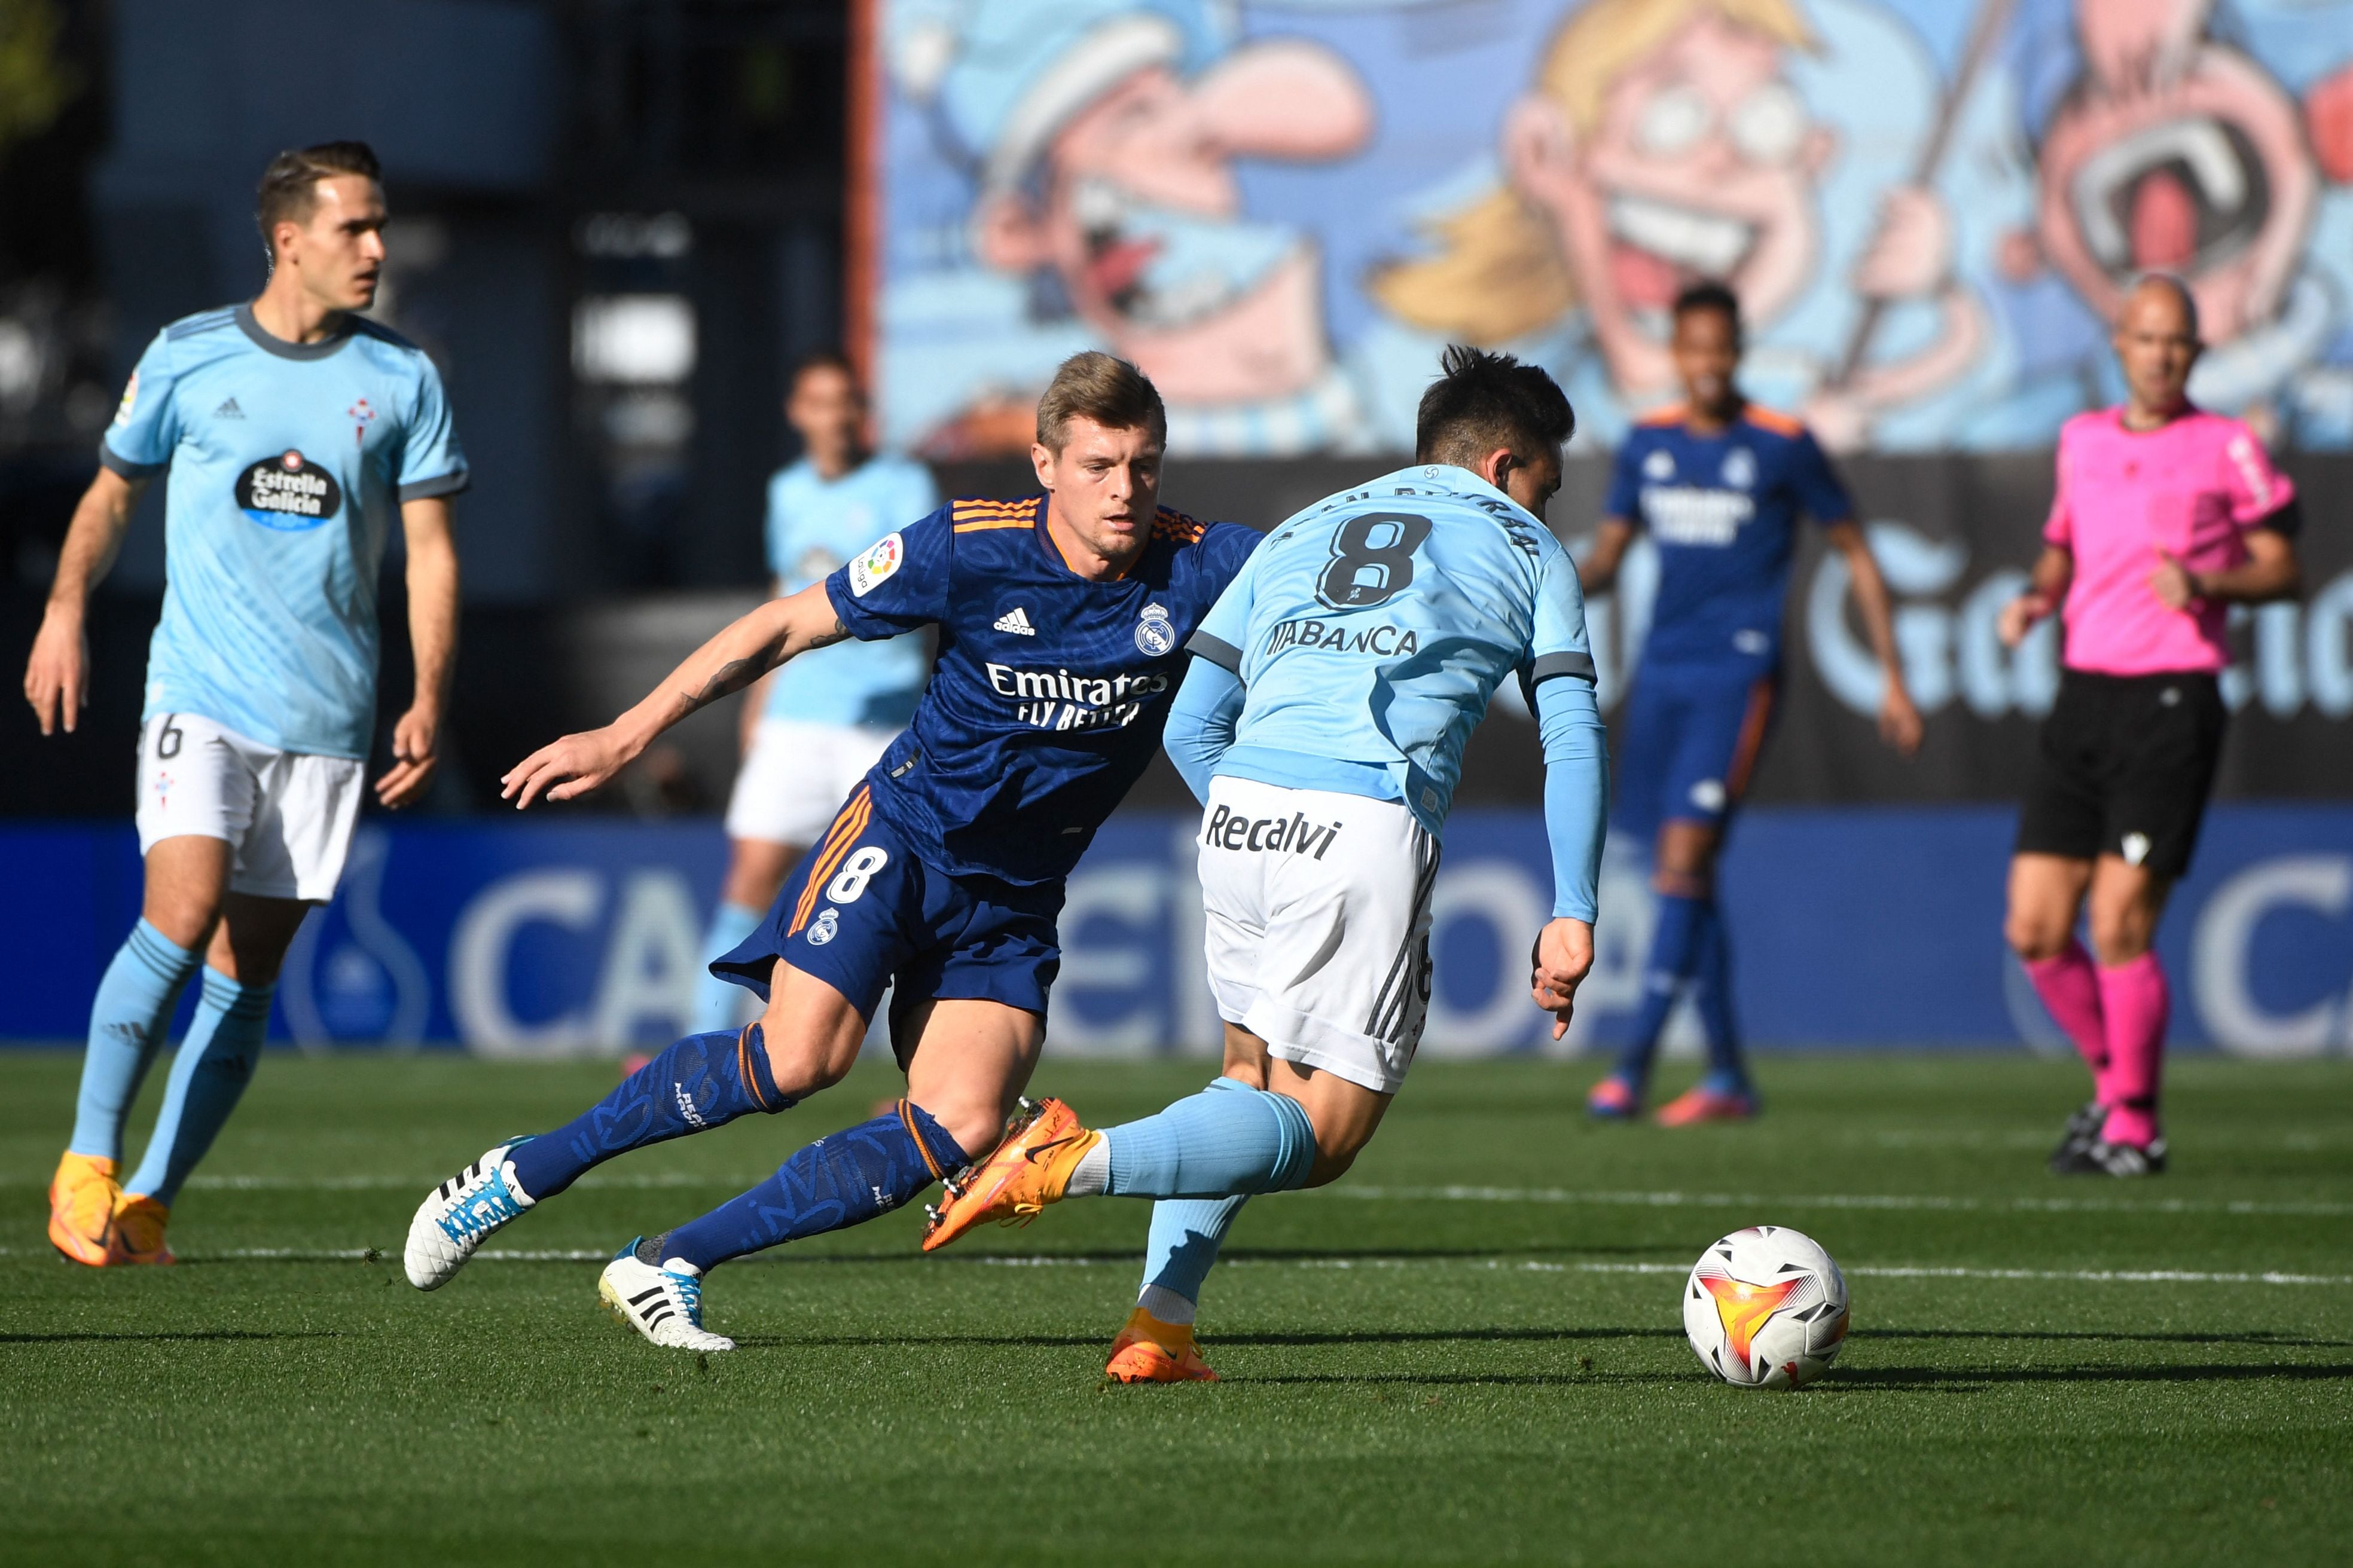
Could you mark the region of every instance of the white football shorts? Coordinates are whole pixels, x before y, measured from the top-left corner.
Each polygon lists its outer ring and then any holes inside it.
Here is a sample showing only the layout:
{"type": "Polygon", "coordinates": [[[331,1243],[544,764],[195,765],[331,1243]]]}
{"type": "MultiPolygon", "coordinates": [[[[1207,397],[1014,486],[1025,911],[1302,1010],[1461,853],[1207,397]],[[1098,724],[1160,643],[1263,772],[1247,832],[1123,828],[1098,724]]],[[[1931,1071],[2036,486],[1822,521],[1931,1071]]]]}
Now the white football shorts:
{"type": "Polygon", "coordinates": [[[248,738],[208,718],[186,712],[152,716],[142,727],[139,754],[136,823],[142,857],[163,838],[192,835],[225,839],[232,847],[231,890],[257,896],[322,902],[332,900],[346,860],[364,788],[364,764],[357,760],[284,751],[248,738]]]}
{"type": "Polygon", "coordinates": [[[1208,982],[1222,1017],[1265,1039],[1273,1057],[1326,1071],[1380,1093],[1394,1093],[1403,1083],[1424,1026],[1430,991],[1428,942],[1440,845],[1399,803],[1221,776],[1213,779],[1198,843],[1208,982]]]}
{"type": "Polygon", "coordinates": [[[760,720],[735,779],[724,824],[729,837],[808,847],[818,843],[847,798],[901,732],[888,728],[815,723],[774,718],[760,720]]]}

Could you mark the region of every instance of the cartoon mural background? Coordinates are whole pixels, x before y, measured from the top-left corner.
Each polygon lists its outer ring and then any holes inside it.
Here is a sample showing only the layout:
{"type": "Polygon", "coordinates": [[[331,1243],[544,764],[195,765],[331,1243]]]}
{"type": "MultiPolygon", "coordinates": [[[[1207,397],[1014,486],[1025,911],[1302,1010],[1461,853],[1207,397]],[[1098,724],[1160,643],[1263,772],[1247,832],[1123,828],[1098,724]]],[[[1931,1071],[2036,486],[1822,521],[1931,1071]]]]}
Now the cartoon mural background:
{"type": "Polygon", "coordinates": [[[2117,394],[2102,324],[2122,279],[2160,266],[2192,281],[2212,345],[2192,393],[2291,447],[2353,449],[2353,0],[878,0],[874,352],[884,437],[947,458],[1020,448],[1032,399],[1056,361],[1082,346],[1110,346],[1146,368],[1170,401],[1172,452],[1244,457],[1409,448],[1414,403],[1447,340],[1507,346],[1549,365],[1572,393],[1587,445],[1611,443],[1630,416],[1668,395],[1662,306],[1692,276],[1728,277],[1752,317],[1751,392],[1803,416],[1839,450],[1995,450],[2047,447],[2066,415],[2117,394]]]}

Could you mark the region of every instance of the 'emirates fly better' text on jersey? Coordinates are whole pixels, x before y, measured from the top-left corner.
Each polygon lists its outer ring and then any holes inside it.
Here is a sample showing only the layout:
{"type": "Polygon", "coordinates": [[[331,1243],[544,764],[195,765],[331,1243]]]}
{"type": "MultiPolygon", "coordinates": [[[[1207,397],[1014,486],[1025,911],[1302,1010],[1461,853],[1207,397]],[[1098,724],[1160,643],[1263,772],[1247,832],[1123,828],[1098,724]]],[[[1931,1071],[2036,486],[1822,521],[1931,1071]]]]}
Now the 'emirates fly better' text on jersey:
{"type": "Polygon", "coordinates": [[[953,876],[987,876],[1026,886],[1065,877],[1159,747],[1170,698],[1183,672],[1186,644],[1260,540],[1240,525],[1200,522],[1161,508],[1144,553],[1123,578],[1095,582],[1071,571],[1045,526],[1046,498],[1016,501],[957,500],[881,541],[826,580],[828,596],[846,629],[862,640],[890,637],[935,624],[939,635],[933,676],[911,722],[872,773],[874,808],[934,867],[953,876]]]}
{"type": "Polygon", "coordinates": [[[350,316],[341,335],[306,345],[274,338],[243,305],[189,317],[164,329],[142,355],[99,453],[103,465],[130,479],[145,479],[167,470],[166,595],[151,648],[142,718],[178,710],[204,715],[248,738],[285,751],[364,760],[371,746],[378,651],[377,572],[397,503],[460,491],[469,479],[435,366],[417,346],[375,322],[350,316]]]}
{"type": "Polygon", "coordinates": [[[1296,514],[1274,530],[1192,639],[1193,651],[1237,671],[1248,692],[1234,739],[1214,771],[1270,784],[1399,800],[1431,835],[1441,834],[1467,742],[1501,680],[1516,672],[1531,683],[1558,675],[1594,676],[1577,571],[1564,550],[1540,521],[1467,468],[1431,464],[1401,469],[1296,514]]]}
{"type": "Polygon", "coordinates": [[[1759,674],[1778,665],[1784,602],[1799,512],[1827,525],[1852,520],[1852,505],[1815,440],[1799,422],[1751,405],[1724,431],[1706,436],[1692,431],[1680,406],[1646,418],[1630,430],[1616,455],[1604,513],[1648,531],[1659,552],[1659,579],[1641,662],[1664,666],[1733,666],[1759,674]]]}

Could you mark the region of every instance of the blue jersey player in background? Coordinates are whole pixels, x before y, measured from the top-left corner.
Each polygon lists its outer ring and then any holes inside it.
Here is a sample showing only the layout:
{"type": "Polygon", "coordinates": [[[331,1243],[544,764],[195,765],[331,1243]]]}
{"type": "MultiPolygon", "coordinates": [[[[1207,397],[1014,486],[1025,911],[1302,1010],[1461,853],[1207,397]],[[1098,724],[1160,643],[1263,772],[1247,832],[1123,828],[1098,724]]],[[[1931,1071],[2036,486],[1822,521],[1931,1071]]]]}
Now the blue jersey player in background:
{"type": "MultiPolygon", "coordinates": [[[[785,878],[828,826],[841,800],[886,750],[911,719],[930,666],[921,637],[845,644],[821,659],[797,661],[773,671],[747,692],[743,703],[743,757],[725,816],[731,858],[703,950],[715,960],[755,930],[785,878]]],[[[929,469],[910,458],[865,450],[866,401],[851,366],[839,353],[826,350],[805,358],[795,369],[785,413],[804,444],[804,456],[771,477],[764,538],[775,598],[786,598],[820,583],[887,533],[934,510],[940,502],[929,469]]],[[[741,986],[712,973],[700,986],[694,1027],[704,1032],[739,1026],[753,997],[741,986]]]]}
{"type": "Polygon", "coordinates": [[[438,1288],[491,1232],[617,1153],[792,1106],[848,1073],[887,984],[895,984],[891,1031],[908,1091],[887,1113],[802,1148],[771,1179],[702,1217],[624,1247],[599,1281],[606,1303],[655,1343],[702,1351],[733,1347],[701,1326],[701,1280],[717,1263],[779,1243],[860,1223],[898,1205],[996,1146],[1041,1049],[1066,876],[1156,750],[1191,637],[1259,541],[1248,528],[1200,523],[1155,507],[1166,415],[1152,384],[1124,361],[1091,352],[1066,361],[1039,404],[1033,462],[1045,496],[1015,501],[959,500],[881,540],[817,586],[762,607],[722,632],[612,726],[543,747],[506,775],[517,805],[578,795],[605,783],[666,726],[814,647],[937,630],[935,670],[910,726],[846,801],[756,930],[714,966],[765,999],[758,1023],[680,1040],[576,1120],[543,1136],[497,1146],[426,1198],[411,1224],[406,1262],[412,1283],[438,1288]]]}
{"type": "Polygon", "coordinates": [[[1743,342],[1736,298],[1720,283],[1691,285],[1674,302],[1671,351],[1687,401],[1638,423],[1616,455],[1603,522],[1581,571],[1588,595],[1608,593],[1637,529],[1649,532],[1660,558],[1657,594],[1618,749],[1617,826],[1655,843],[1656,915],[1632,1036],[1615,1068],[1590,1091],[1588,1110],[1605,1120],[1640,1115],[1657,1043],[1679,993],[1689,984],[1708,1041],[1709,1068],[1698,1085],[1658,1111],[1662,1125],[1753,1116],[1758,1102],[1742,1055],[1732,992],[1730,952],[1715,892],[1715,868],[1732,814],[1752,777],[1778,694],[1786,591],[1800,512],[1810,516],[1846,561],[1857,605],[1884,676],[1879,729],[1906,756],[1917,747],[1923,725],[1903,683],[1886,592],[1844,489],[1812,437],[1799,422],[1747,403],[1735,381],[1743,342]]]}
{"type": "Polygon", "coordinates": [[[1589,968],[1607,796],[1606,750],[1577,578],[1567,554],[1541,521],[1574,421],[1567,398],[1542,371],[1504,356],[1455,347],[1419,407],[1416,465],[1330,499],[1279,524],[1194,637],[1195,663],[1168,724],[1167,749],[1205,804],[1199,847],[1208,975],[1226,1027],[1225,1072],[1205,1090],[1152,1117],[1097,1132],[1057,1100],[1001,1147],[937,1215],[926,1248],[946,1244],[983,1219],[1027,1215],[1065,1197],[1113,1194],[1156,1198],[1143,1288],[1106,1371],[1123,1383],[1212,1379],[1192,1340],[1198,1292],[1245,1196],[1322,1184],[1340,1177],[1373,1134],[1409,1069],[1430,996],[1428,936],[1439,847],[1468,739],[1503,680],[1518,679],[1540,720],[1556,896],[1553,919],[1535,934],[1535,995],[1565,1032],[1575,989],[1589,968]]]}
{"type": "Polygon", "coordinates": [[[436,368],[417,345],[357,314],[376,298],[386,214],[375,154],[362,142],[332,142],[279,154],[263,174],[256,213],[272,270],[256,300],[173,322],[141,357],[99,454],[101,470],[75,512],[25,685],[44,731],[74,729],[86,698],[85,600],[113,559],[139,496],[155,477],[167,474],[164,605],[151,643],[138,762],[137,827],[145,867],[142,917],[105,973],[94,999],[74,1131],[51,1187],[50,1240],[66,1258],[94,1266],[172,1263],[164,1231],[180,1186],[227,1120],[258,1065],[280,964],[308,910],[332,898],[353,836],[375,731],[378,568],[396,519],[404,532],[416,692],[392,731],[393,766],[375,785],[381,804],[396,809],[429,786],[455,648],[459,584],[449,499],[469,482],[436,368]],[[201,995],[140,1166],[120,1176],[124,1121],[187,984],[201,965],[201,995]]]}

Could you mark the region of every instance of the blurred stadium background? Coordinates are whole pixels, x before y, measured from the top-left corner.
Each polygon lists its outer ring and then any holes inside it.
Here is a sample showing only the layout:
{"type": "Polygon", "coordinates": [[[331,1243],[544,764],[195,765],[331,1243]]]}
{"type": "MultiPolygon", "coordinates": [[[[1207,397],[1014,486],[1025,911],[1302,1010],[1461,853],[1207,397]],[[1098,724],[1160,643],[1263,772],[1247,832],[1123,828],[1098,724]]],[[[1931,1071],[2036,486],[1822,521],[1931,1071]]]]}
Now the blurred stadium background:
{"type": "MultiPolygon", "coordinates": [[[[368,817],[341,897],[299,940],[272,1030],[308,1048],[416,1042],[514,1057],[616,1053],[684,1032],[735,752],[732,708],[700,715],[606,797],[524,826],[496,816],[496,776],[533,744],[609,715],[761,591],[761,485],[792,452],[778,405],[795,356],[840,342],[873,377],[879,434],[931,459],[951,492],[1023,494],[1028,400],[1063,353],[1103,343],[1142,362],[1173,403],[1170,504],[1260,525],[1397,458],[1437,344],[1471,334],[1543,358],[1568,386],[1585,426],[1552,524],[1572,542],[1594,523],[1609,438],[1651,400],[1659,279],[1746,265],[1756,394],[1817,422],[1864,505],[1929,738],[1908,765],[1875,745],[1872,671],[1834,561],[1799,562],[1784,715],[1725,868],[1746,1016],[1764,1047],[2057,1046],[1999,936],[2011,799],[2056,679],[2049,635],[2007,655],[1992,620],[2033,555],[2058,421],[2114,389],[2099,317],[2118,276],[2159,260],[2210,286],[2212,353],[2192,393],[2258,423],[2308,499],[2306,596],[2245,617],[2221,800],[2163,937],[2179,1042],[2266,1057],[2353,1051],[2353,3],[2168,0],[2221,89],[2158,92],[2127,124],[2085,109],[2105,61],[2078,44],[2119,0],[1757,0],[1740,9],[1780,50],[1727,129],[1748,173],[1688,192],[1531,178],[1527,137],[1540,118],[1637,161],[1698,132],[1667,89],[1632,103],[1609,89],[1659,51],[1724,47],[1708,0],[392,0],[328,14],[290,0],[0,0],[0,647],[21,661],[100,432],[139,348],[163,322],[259,289],[251,184],[279,147],[361,136],[385,156],[395,217],[383,315],[439,361],[477,478],[458,508],[468,594],[453,723],[435,797],[416,814],[368,817]],[[1914,288],[1866,300],[1853,279],[1888,249],[1906,211],[1914,288]]],[[[95,701],[79,735],[43,742],[21,704],[0,705],[2,1041],[77,1040],[97,974],[137,910],[131,763],[145,647],[164,582],[159,500],[152,497],[92,610],[95,701]]],[[[1181,785],[1162,768],[1114,821],[1071,887],[1055,1048],[1113,1054],[1208,1046],[1181,785]]],[[[1433,1053],[1548,1050],[1523,990],[1524,943],[1548,902],[1533,726],[1502,710],[1476,741],[1439,892],[1433,1053]]],[[[1607,1042],[1632,1007],[1648,921],[1642,846],[1612,846],[1599,963],[1568,1047],[1607,1042]]],[[[1596,622],[1614,706],[1645,621],[1641,562],[1596,622]]],[[[408,687],[394,635],[385,722],[408,687]]],[[[398,562],[386,566],[386,619],[400,624],[398,562]]]]}

